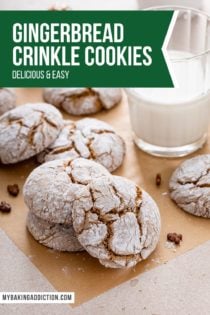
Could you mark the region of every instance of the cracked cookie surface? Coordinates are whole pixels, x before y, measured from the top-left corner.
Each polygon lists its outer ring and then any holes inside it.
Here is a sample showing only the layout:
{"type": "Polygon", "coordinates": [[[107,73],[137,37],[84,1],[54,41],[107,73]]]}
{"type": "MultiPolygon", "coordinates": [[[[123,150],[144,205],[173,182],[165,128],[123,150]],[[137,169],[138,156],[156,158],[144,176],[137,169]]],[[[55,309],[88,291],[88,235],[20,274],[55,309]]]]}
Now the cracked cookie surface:
{"type": "Polygon", "coordinates": [[[169,185],[170,195],[177,205],[184,210],[194,215],[203,217],[210,218],[210,155],[206,154],[207,155],[201,155],[185,161],[174,171],[170,180],[169,185]]]}
{"type": "Polygon", "coordinates": [[[26,104],[9,111],[0,117],[0,159],[3,164],[10,164],[19,162],[29,158],[41,152],[42,151],[55,141],[63,125],[62,117],[59,111],[51,105],[43,103],[35,103],[33,104],[26,104]]]}
{"type": "Polygon", "coordinates": [[[15,108],[16,102],[16,97],[13,91],[9,89],[4,88],[0,88],[0,115],[1,115],[14,108],[15,108]]]}
{"type": "Polygon", "coordinates": [[[80,157],[93,160],[101,164],[111,172],[117,169],[122,164],[125,153],[125,144],[123,140],[114,130],[110,125],[97,119],[85,118],[76,122],[66,121],[64,126],[55,142],[47,149],[38,155],[38,161],[41,163],[57,159],[68,158],[75,158],[80,157]]]}
{"type": "Polygon", "coordinates": [[[58,160],[48,162],[34,169],[27,179],[23,189],[24,200],[30,211],[38,217],[53,223],[68,224],[72,224],[72,209],[78,207],[82,209],[88,209],[92,207],[92,201],[89,186],[90,182],[94,179],[107,177],[111,175],[104,167],[97,163],[86,159],[79,158],[74,160],[70,159],[58,160]]]}
{"type": "Polygon", "coordinates": [[[118,268],[131,267],[143,259],[146,259],[155,248],[158,241],[160,230],[160,218],[158,209],[151,197],[132,182],[121,177],[113,176],[101,165],[93,161],[81,158],[76,159],[65,159],[48,162],[35,169],[29,176],[23,188],[23,193],[25,202],[31,213],[37,217],[47,221],[51,224],[58,224],[66,226],[73,226],[80,244],[94,257],[98,258],[101,263],[107,267],[118,268]]]}
{"type": "Polygon", "coordinates": [[[27,218],[27,227],[29,231],[36,240],[43,245],[52,249],[60,251],[66,251],[71,252],[80,251],[84,250],[80,243],[79,243],[77,239],[72,225],[55,224],[39,218],[30,211],[29,212],[27,218]]]}
{"type": "Polygon", "coordinates": [[[99,259],[100,263],[107,267],[118,268],[130,267],[134,266],[140,261],[147,258],[155,248],[159,239],[160,227],[160,218],[157,206],[151,197],[132,182],[121,177],[114,176],[96,179],[90,183],[89,188],[92,200],[92,206],[86,209],[79,207],[72,208],[73,225],[79,241],[90,255],[99,259]]]}
{"type": "Polygon", "coordinates": [[[110,109],[116,105],[121,101],[122,97],[122,93],[121,89],[117,88],[48,88],[44,90],[43,96],[45,101],[53,105],[62,109],[68,113],[74,115],[84,115],[93,114],[98,112],[104,109],[110,109]]]}
{"type": "Polygon", "coordinates": [[[112,175],[103,167],[97,163],[84,159],[78,159],[74,160],[68,159],[48,162],[35,169],[29,176],[23,188],[23,193],[25,202],[29,209],[27,224],[28,229],[37,241],[46,246],[61,251],[78,251],[83,249],[75,235],[72,223],[72,209],[76,207],[87,209],[93,206],[90,193],[88,186],[92,179],[100,177],[101,178],[112,175]]]}

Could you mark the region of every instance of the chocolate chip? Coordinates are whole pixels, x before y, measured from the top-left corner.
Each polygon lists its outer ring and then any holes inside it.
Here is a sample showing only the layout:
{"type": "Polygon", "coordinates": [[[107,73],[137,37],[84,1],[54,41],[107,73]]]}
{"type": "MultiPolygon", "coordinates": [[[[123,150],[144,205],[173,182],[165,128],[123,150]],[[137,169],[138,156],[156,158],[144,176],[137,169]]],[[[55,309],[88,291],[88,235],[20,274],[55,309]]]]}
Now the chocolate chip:
{"type": "Polygon", "coordinates": [[[180,239],[177,237],[174,238],[174,243],[177,245],[181,244],[180,243],[180,239]]]}
{"type": "Polygon", "coordinates": [[[3,200],[0,204],[0,212],[4,213],[8,213],[11,212],[12,208],[11,209],[11,205],[4,201],[3,200]]]}
{"type": "Polygon", "coordinates": [[[184,240],[183,239],[183,238],[182,234],[172,233],[168,233],[167,236],[167,240],[176,244],[176,245],[180,245],[180,241],[184,240]]]}
{"type": "Polygon", "coordinates": [[[158,173],[156,176],[156,186],[160,186],[161,184],[161,174],[158,173]]]}
{"type": "Polygon", "coordinates": [[[182,242],[183,238],[182,234],[178,234],[179,237],[182,242]]]}
{"type": "Polygon", "coordinates": [[[16,184],[12,184],[14,185],[9,185],[7,186],[7,190],[10,195],[15,197],[18,196],[19,192],[19,186],[16,184]]]}

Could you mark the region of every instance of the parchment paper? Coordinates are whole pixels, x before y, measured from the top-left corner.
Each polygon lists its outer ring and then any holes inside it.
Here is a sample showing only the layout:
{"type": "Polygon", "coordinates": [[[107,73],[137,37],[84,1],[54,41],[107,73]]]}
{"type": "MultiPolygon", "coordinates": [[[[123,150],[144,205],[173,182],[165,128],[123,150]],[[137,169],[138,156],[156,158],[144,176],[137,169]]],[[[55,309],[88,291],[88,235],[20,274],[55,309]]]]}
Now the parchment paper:
{"type": "MultiPolygon", "coordinates": [[[[105,269],[97,260],[91,257],[86,253],[63,253],[55,252],[37,243],[27,231],[25,225],[26,216],[28,211],[23,201],[22,193],[16,198],[9,196],[5,188],[9,184],[19,183],[21,190],[27,176],[33,168],[37,166],[36,162],[32,159],[13,166],[0,166],[0,200],[8,201],[12,205],[13,209],[10,214],[0,214],[0,226],[15,243],[29,258],[33,263],[45,276],[56,289],[60,291],[75,291],[76,295],[76,305],[80,304],[137,275],[166,262],[167,261],[210,239],[210,220],[195,217],[186,213],[178,208],[169,198],[167,193],[168,181],[172,172],[179,163],[186,158],[178,159],[165,159],[152,157],[142,152],[133,144],[128,112],[128,106],[125,95],[123,102],[115,108],[107,112],[102,112],[93,116],[107,122],[114,126],[117,131],[125,139],[127,147],[127,153],[123,166],[116,171],[114,174],[124,176],[134,181],[150,193],[157,203],[160,209],[162,222],[162,227],[160,240],[156,250],[149,259],[139,264],[134,268],[126,270],[105,269]],[[170,249],[165,245],[167,232],[175,232],[183,234],[183,242],[175,249],[170,249]],[[155,178],[157,173],[161,173],[162,179],[162,185],[158,188],[155,183],[155,178]]],[[[37,102],[42,100],[42,93],[41,89],[17,89],[18,99],[18,104],[29,102],[37,102]]],[[[202,149],[195,154],[198,154],[210,152],[210,148],[208,144],[202,149]]],[[[68,115],[65,115],[66,118],[76,119],[68,115]]]]}

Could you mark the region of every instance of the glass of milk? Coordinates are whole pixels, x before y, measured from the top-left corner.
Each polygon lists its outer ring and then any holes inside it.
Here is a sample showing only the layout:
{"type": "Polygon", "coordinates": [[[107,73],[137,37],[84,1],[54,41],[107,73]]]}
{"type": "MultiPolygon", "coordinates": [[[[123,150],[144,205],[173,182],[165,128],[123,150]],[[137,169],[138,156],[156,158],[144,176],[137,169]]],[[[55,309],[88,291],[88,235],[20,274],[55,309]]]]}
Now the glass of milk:
{"type": "Polygon", "coordinates": [[[207,137],[209,121],[210,107],[210,16],[202,12],[195,9],[174,6],[170,7],[163,6],[149,9],[156,10],[178,10],[178,15],[167,50],[173,72],[179,87],[175,88],[132,88],[126,89],[129,104],[130,118],[133,131],[134,140],[137,146],[144,151],[153,155],[167,157],[175,157],[184,156],[197,150],[205,144],[207,137]]]}

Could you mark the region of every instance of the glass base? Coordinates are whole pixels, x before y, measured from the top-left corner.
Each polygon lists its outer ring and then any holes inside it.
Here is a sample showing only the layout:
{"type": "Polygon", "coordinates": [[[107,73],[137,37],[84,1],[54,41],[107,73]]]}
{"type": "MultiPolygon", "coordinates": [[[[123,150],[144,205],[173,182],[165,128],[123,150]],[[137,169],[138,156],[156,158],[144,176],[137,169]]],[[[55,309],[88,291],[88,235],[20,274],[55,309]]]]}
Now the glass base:
{"type": "Polygon", "coordinates": [[[204,134],[202,138],[201,138],[197,141],[191,144],[178,147],[162,147],[150,144],[144,141],[139,138],[134,134],[134,141],[138,148],[147,153],[154,156],[169,158],[183,157],[192,153],[203,147],[207,139],[207,134],[204,134]]]}

